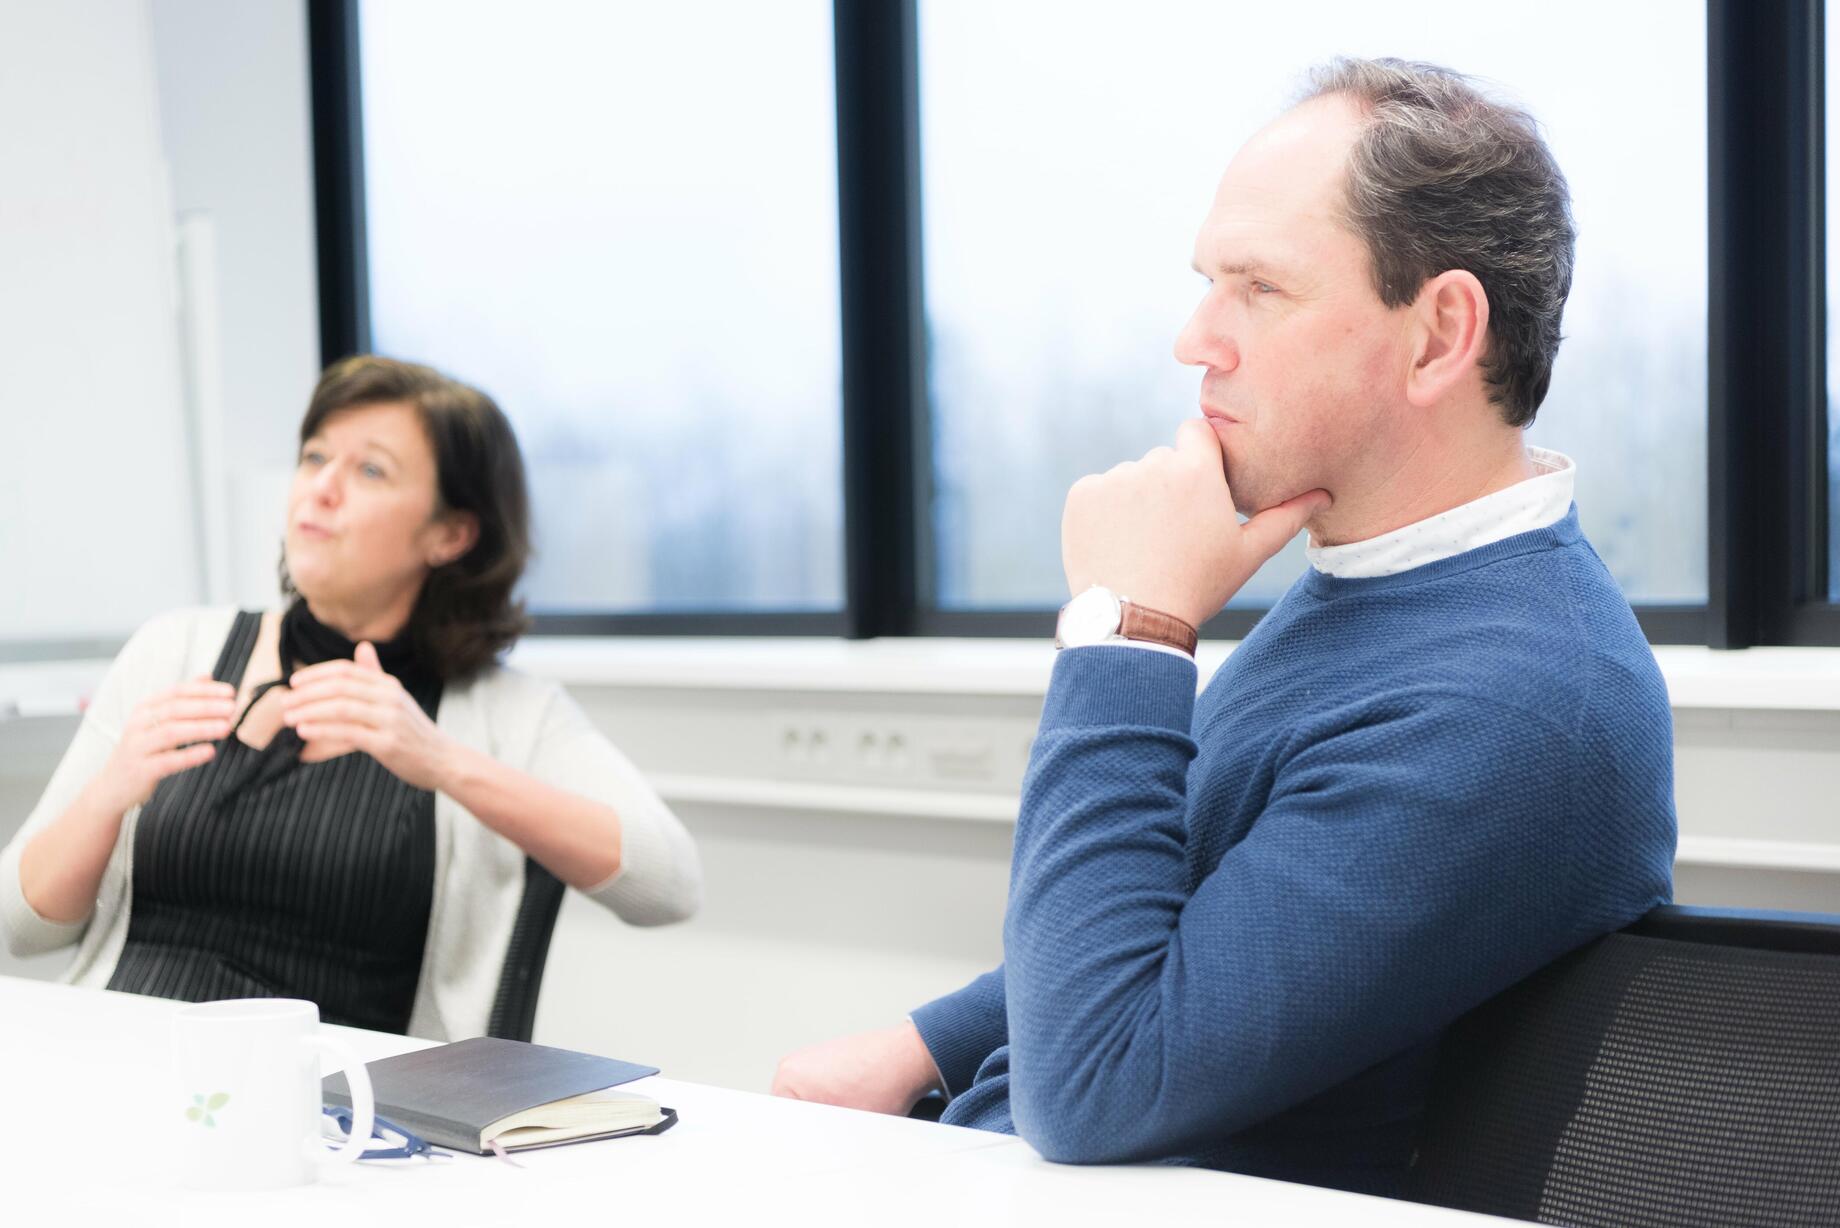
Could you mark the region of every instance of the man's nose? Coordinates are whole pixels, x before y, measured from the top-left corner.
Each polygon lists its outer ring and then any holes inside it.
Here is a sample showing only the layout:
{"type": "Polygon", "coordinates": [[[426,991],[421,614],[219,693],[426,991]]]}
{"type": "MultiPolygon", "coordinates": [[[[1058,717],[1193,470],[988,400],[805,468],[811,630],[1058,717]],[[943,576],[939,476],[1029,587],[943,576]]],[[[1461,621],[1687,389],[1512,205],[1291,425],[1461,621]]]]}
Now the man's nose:
{"type": "Polygon", "coordinates": [[[1218,370],[1231,370],[1238,365],[1238,348],[1224,314],[1215,307],[1211,292],[1196,309],[1175,338],[1174,357],[1184,365],[1203,366],[1218,370]]]}

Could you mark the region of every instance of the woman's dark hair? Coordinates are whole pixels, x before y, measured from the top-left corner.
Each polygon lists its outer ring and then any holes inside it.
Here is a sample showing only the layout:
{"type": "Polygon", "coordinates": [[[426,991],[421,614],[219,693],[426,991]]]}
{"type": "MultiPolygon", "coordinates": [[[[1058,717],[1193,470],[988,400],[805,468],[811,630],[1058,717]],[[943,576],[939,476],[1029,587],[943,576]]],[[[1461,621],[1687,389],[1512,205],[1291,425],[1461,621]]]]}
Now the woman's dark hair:
{"type": "MultiPolygon", "coordinates": [[[[418,659],[445,680],[465,679],[492,662],[522,634],[528,624],[522,602],[512,596],[531,553],[526,476],[519,448],[508,420],[490,396],[427,367],[370,354],[345,358],[326,369],[314,391],[298,434],[303,446],[333,414],[364,406],[399,403],[414,407],[427,435],[436,465],[437,512],[468,512],[478,520],[478,539],[466,554],[429,572],[407,627],[418,659]]],[[[283,554],[280,583],[286,597],[297,597],[283,554]]]]}

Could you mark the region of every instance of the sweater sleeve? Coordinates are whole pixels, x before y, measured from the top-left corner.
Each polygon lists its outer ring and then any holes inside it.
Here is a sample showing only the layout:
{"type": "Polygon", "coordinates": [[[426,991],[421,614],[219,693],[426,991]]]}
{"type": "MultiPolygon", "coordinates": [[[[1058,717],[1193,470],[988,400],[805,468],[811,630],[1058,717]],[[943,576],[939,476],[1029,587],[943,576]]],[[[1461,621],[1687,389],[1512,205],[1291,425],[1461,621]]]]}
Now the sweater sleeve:
{"type": "Polygon", "coordinates": [[[1389,695],[1288,741],[1269,799],[1249,831],[1198,885],[1189,884],[1185,853],[1194,676],[1171,659],[1070,650],[1058,660],[1019,813],[1005,941],[1012,1111],[1017,1130],[1051,1160],[1116,1163],[1164,1156],[1251,1126],[1437,1033],[1457,1016],[1587,938],[1630,919],[1588,914],[1574,890],[1568,734],[1535,715],[1455,690],[1389,695]]]}
{"type": "Polygon", "coordinates": [[[940,1073],[948,1098],[960,1094],[970,1087],[982,1062],[1008,1041],[1004,972],[1001,965],[958,990],[917,1008],[910,1016],[940,1073]]]}
{"type": "Polygon", "coordinates": [[[691,835],[628,758],[607,739],[567,693],[557,686],[551,693],[527,770],[541,781],[609,805],[619,815],[621,843],[619,869],[606,880],[584,893],[632,925],[659,925],[688,919],[700,908],[703,890],[701,860],[691,835]]]}
{"type": "Polygon", "coordinates": [[[181,610],[159,616],[140,627],[114,659],[85,708],[76,733],[36,805],[0,855],[0,929],[9,952],[17,958],[41,954],[79,942],[89,922],[60,923],[40,916],[25,897],[20,877],[20,858],[33,837],[63,814],[108,762],[133,707],[147,696],[183,680],[187,645],[201,619],[199,610],[181,610]]]}
{"type": "Polygon", "coordinates": [[[32,838],[66,810],[108,760],[117,738],[93,713],[86,713],[38,802],[11,841],[0,852],[0,932],[4,933],[6,949],[17,959],[42,954],[79,942],[87,928],[88,918],[67,924],[42,917],[25,897],[20,875],[22,853],[32,838]]]}

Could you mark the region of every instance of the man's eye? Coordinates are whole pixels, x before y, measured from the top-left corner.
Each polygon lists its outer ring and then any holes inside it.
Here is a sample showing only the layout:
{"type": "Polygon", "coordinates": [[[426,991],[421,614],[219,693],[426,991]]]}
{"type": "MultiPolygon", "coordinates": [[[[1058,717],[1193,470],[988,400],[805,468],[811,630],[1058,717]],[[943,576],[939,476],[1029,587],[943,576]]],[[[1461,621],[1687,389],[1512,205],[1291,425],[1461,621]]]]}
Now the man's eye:
{"type": "Polygon", "coordinates": [[[360,471],[362,475],[369,479],[378,480],[382,479],[385,475],[383,470],[374,464],[367,463],[362,466],[360,471]]]}
{"type": "Polygon", "coordinates": [[[306,450],[301,453],[300,462],[303,466],[319,467],[325,463],[324,454],[315,450],[306,450]]]}
{"type": "Polygon", "coordinates": [[[1251,288],[1255,294],[1269,294],[1278,292],[1275,286],[1260,281],[1254,280],[1251,284],[1251,288]]]}

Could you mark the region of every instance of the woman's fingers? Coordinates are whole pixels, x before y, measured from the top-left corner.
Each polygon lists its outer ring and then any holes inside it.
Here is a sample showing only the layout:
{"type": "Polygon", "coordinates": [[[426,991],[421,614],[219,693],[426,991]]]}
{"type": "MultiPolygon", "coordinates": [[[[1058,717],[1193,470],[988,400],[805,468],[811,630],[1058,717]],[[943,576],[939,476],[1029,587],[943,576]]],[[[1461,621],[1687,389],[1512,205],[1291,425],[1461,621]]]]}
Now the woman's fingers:
{"type": "Polygon", "coordinates": [[[318,763],[337,758],[346,754],[353,753],[357,748],[348,743],[335,743],[320,738],[306,743],[300,755],[300,762],[307,764],[318,763]]]}
{"type": "Polygon", "coordinates": [[[307,744],[301,759],[306,762],[316,762],[367,748],[368,742],[373,733],[369,728],[337,722],[297,726],[297,731],[307,744]]]}
{"type": "Polygon", "coordinates": [[[159,709],[153,724],[162,724],[177,720],[227,719],[234,713],[234,701],[229,699],[184,698],[170,700],[159,709]]]}
{"type": "Polygon", "coordinates": [[[203,764],[214,756],[216,746],[207,742],[172,750],[160,752],[149,757],[148,764],[156,774],[158,780],[203,764]]]}
{"type": "Polygon", "coordinates": [[[160,723],[149,731],[151,742],[149,750],[156,753],[193,743],[216,741],[228,735],[232,724],[228,719],[196,719],[192,720],[173,720],[160,723]]]}
{"type": "Polygon", "coordinates": [[[295,676],[296,680],[289,684],[288,695],[293,696],[326,692],[341,693],[379,693],[399,688],[400,684],[391,675],[355,670],[307,677],[304,672],[295,676]]]}
{"type": "Polygon", "coordinates": [[[182,682],[135,705],[116,747],[98,778],[123,809],[144,802],[161,779],[207,762],[215,755],[215,742],[229,735],[233,726],[235,687],[204,676],[182,682]]]}
{"type": "Polygon", "coordinates": [[[376,727],[388,709],[367,700],[344,697],[332,697],[301,703],[285,711],[284,718],[286,723],[298,729],[307,724],[320,724],[337,723],[354,726],[376,727]]]}
{"type": "Polygon", "coordinates": [[[186,682],[150,698],[144,706],[156,710],[167,710],[179,705],[204,702],[229,706],[234,704],[236,693],[235,688],[228,684],[205,679],[186,682]]]}
{"type": "Polygon", "coordinates": [[[138,705],[129,721],[137,722],[144,727],[152,728],[174,719],[195,719],[231,716],[234,710],[235,692],[229,685],[207,681],[186,683],[152,697],[138,705]]]}
{"type": "Polygon", "coordinates": [[[378,708],[388,708],[398,702],[398,697],[389,687],[351,680],[340,680],[289,692],[282,705],[283,718],[293,724],[300,713],[318,704],[343,702],[378,708]]]}
{"type": "Polygon", "coordinates": [[[212,679],[207,675],[182,682],[165,694],[173,696],[215,697],[234,698],[235,689],[231,684],[212,679]]]}
{"type": "Polygon", "coordinates": [[[369,670],[349,659],[335,659],[304,667],[295,671],[287,680],[290,687],[297,688],[313,685],[334,679],[347,678],[361,680],[369,680],[389,676],[376,670],[369,670]]]}

